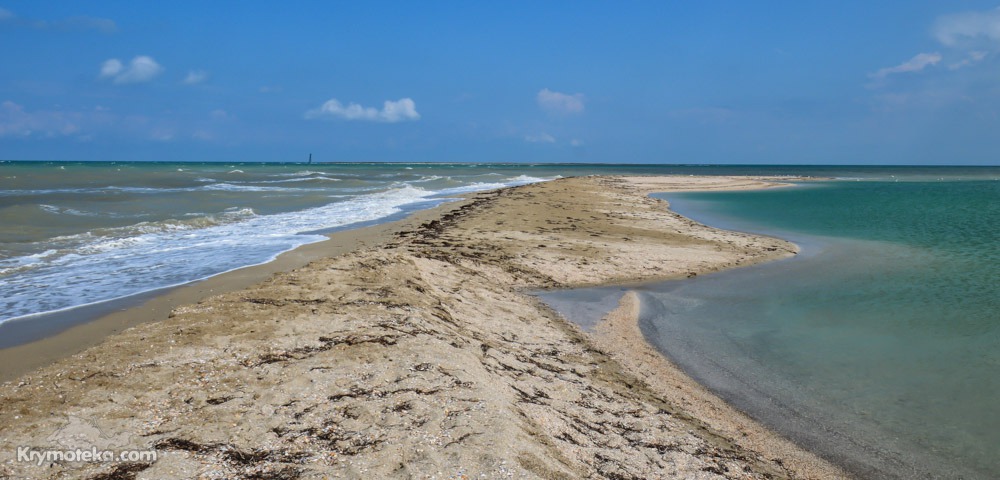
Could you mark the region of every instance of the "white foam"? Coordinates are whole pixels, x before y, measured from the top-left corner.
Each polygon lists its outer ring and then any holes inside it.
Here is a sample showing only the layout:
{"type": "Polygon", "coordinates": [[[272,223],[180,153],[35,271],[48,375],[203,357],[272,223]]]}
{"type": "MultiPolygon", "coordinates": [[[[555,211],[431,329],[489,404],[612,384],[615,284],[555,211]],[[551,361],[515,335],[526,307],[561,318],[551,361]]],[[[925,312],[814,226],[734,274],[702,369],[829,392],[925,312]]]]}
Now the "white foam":
{"type": "Polygon", "coordinates": [[[288,192],[313,190],[314,191],[318,191],[321,189],[307,189],[297,188],[275,187],[248,185],[240,185],[228,183],[217,183],[208,185],[202,188],[203,190],[218,191],[235,191],[254,192],[277,191],[284,191],[288,192]]]}
{"type": "MultiPolygon", "coordinates": [[[[235,206],[220,214],[192,216],[181,213],[181,219],[155,222],[147,222],[48,239],[45,243],[51,247],[41,253],[0,260],[0,285],[5,295],[0,301],[0,322],[16,318],[72,308],[190,282],[249,265],[267,262],[283,252],[304,244],[324,240],[326,236],[304,233],[381,219],[401,212],[403,207],[438,197],[543,181],[543,178],[521,175],[492,182],[478,182],[432,191],[400,181],[391,182],[385,191],[371,192],[372,188],[326,188],[332,203],[304,210],[261,215],[248,208],[235,206]]],[[[125,191],[265,191],[302,192],[311,190],[228,183],[214,183],[190,188],[162,189],[139,187],[107,187],[125,191]]],[[[316,178],[321,172],[297,171],[298,178],[316,178]]],[[[59,207],[46,204],[47,210],[60,211],[59,207]]]]}
{"type": "Polygon", "coordinates": [[[304,177],[298,177],[279,180],[264,180],[253,182],[254,183],[262,183],[264,184],[277,183],[312,182],[321,181],[337,182],[342,181],[342,179],[329,177],[321,175],[312,175],[304,177]]]}
{"type": "Polygon", "coordinates": [[[308,170],[304,170],[302,171],[298,171],[293,173],[289,173],[277,174],[277,176],[294,176],[298,177],[307,176],[322,176],[327,175],[327,172],[316,171],[308,170]]]}
{"type": "Polygon", "coordinates": [[[431,175],[431,176],[422,177],[421,179],[412,181],[412,183],[424,183],[436,180],[439,180],[445,177],[443,177],[435,175],[431,175]]]}
{"type": "Polygon", "coordinates": [[[490,190],[545,181],[550,179],[522,175],[505,180],[502,182],[477,182],[467,185],[443,189],[437,192],[437,196],[445,196],[478,191],[490,190]]]}
{"type": "Polygon", "coordinates": [[[58,207],[50,205],[45,204],[41,204],[40,203],[39,208],[46,212],[54,214],[58,214],[60,213],[60,209],[58,207]]]}
{"type": "Polygon", "coordinates": [[[399,212],[402,206],[422,200],[433,192],[409,186],[377,193],[356,196],[351,199],[301,211],[258,216],[249,209],[233,209],[225,213],[228,221],[209,226],[194,225],[189,221],[148,223],[119,228],[113,233],[120,235],[130,228],[132,235],[88,237],[82,234],[62,238],[73,243],[85,242],[70,253],[59,255],[54,252],[5,260],[0,265],[1,273],[30,264],[32,268],[0,280],[6,297],[0,302],[0,321],[45,312],[57,311],[188,282],[252,264],[266,262],[283,252],[303,244],[323,240],[325,236],[298,233],[379,219],[399,212]]]}
{"type": "Polygon", "coordinates": [[[119,217],[119,215],[112,213],[100,213],[84,211],[78,209],[61,207],[44,204],[38,204],[39,208],[46,212],[58,215],[66,215],[88,217],[119,217]]]}

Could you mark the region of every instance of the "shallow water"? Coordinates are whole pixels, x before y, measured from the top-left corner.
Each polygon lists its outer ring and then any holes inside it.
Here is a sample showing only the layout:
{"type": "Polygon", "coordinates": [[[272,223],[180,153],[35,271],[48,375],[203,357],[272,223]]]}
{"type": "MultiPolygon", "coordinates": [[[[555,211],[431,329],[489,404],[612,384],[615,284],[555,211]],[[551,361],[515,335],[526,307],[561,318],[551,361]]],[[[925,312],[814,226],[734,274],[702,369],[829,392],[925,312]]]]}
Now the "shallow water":
{"type": "Polygon", "coordinates": [[[720,166],[664,165],[413,163],[409,164],[363,163],[323,164],[280,163],[40,162],[0,161],[0,324],[13,319],[49,322],[39,314],[68,310],[190,282],[234,269],[269,261],[282,252],[324,238],[318,233],[392,219],[403,213],[441,203],[446,196],[567,176],[598,174],[746,175],[788,175],[890,178],[902,171],[925,177],[1000,175],[1000,169],[977,167],[954,169],[927,167],[720,166]]]}
{"type": "Polygon", "coordinates": [[[724,194],[691,194],[674,196],[674,209],[697,219],[738,222],[742,229],[784,236],[808,245],[805,258],[686,282],[668,292],[644,294],[644,326],[650,338],[698,377],[742,407],[759,414],[792,435],[845,462],[861,473],[905,478],[918,475],[996,478],[1000,472],[1000,298],[997,294],[1000,276],[1000,182],[989,180],[922,182],[831,182],[794,189],[724,194]],[[756,394],[744,394],[724,378],[726,371],[752,377],[756,394]],[[714,348],[724,359],[713,359],[714,367],[704,368],[700,359],[714,348]],[[791,408],[806,418],[785,422],[791,408]]]}
{"type": "Polygon", "coordinates": [[[642,304],[641,326],[647,338],[692,376],[746,412],[803,444],[866,478],[1000,478],[1000,311],[997,292],[1000,275],[1000,201],[1000,182],[989,179],[961,181],[832,182],[766,191],[667,195],[676,211],[706,223],[789,238],[804,247],[798,258],[690,279],[640,287],[642,304]]]}

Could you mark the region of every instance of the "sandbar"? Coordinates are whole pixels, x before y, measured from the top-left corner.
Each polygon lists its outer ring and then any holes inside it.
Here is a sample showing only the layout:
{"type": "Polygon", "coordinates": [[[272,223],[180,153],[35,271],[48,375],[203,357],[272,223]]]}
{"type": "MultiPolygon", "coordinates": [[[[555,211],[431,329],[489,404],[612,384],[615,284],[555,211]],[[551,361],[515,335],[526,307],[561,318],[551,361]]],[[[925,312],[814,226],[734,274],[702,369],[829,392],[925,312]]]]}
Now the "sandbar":
{"type": "Polygon", "coordinates": [[[338,250],[314,243],[315,253],[255,278],[202,291],[189,302],[160,307],[161,319],[143,319],[141,307],[120,312],[130,320],[119,332],[98,339],[78,353],[53,360],[0,385],[0,476],[64,478],[761,478],[845,478],[843,471],[759,426],[701,388],[648,346],[637,329],[635,296],[624,294],[619,307],[589,334],[560,316],[527,291],[678,278],[790,256],[797,248],[784,240],[710,228],[671,212],[664,201],[647,196],[650,192],[683,189],[768,188],[776,179],[736,177],[577,177],[475,194],[389,228],[376,242],[356,242],[338,250]],[[113,462],[49,462],[41,466],[17,460],[18,447],[41,451],[86,444],[118,451],[156,451],[156,460],[113,462]]]}

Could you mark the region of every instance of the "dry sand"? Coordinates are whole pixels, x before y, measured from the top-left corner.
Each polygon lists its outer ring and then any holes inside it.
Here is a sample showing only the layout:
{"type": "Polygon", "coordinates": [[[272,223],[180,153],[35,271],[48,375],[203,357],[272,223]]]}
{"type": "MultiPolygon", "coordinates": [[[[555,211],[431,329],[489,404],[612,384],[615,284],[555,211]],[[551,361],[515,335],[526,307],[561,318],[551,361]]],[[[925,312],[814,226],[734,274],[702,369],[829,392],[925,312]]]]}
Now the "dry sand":
{"type": "Polygon", "coordinates": [[[636,327],[636,298],[628,295],[591,337],[522,291],[529,288],[552,288],[680,277],[792,255],[796,247],[780,240],[711,229],[668,211],[665,202],[645,196],[650,191],[701,188],[760,188],[770,184],[756,179],[711,177],[608,178],[587,176],[479,194],[442,210],[434,219],[398,231],[392,239],[338,256],[322,258],[257,284],[175,308],[166,320],[131,327],[80,353],[34,371],[0,387],[0,475],[35,478],[612,478],[833,478],[844,473],[761,428],[704,391],[647,346],[636,327]],[[157,460],[114,463],[53,462],[39,467],[16,460],[17,446],[40,450],[57,448],[156,449],[157,460]]]}

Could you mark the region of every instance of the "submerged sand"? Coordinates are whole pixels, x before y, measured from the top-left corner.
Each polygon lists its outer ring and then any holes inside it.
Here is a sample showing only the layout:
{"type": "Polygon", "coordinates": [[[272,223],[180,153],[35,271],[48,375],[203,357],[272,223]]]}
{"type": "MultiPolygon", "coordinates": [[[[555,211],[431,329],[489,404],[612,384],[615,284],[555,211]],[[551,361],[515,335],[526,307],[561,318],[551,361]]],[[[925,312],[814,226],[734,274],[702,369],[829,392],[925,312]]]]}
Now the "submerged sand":
{"type": "Polygon", "coordinates": [[[39,478],[615,478],[834,478],[844,473],[760,427],[692,382],[644,342],[635,320],[638,304],[631,294],[590,336],[523,291],[687,276],[791,255],[796,247],[782,240],[711,229],[669,211],[663,201],[647,197],[648,192],[681,189],[762,188],[773,184],[757,179],[718,177],[590,177],[566,179],[478,194],[385,241],[277,274],[261,283],[173,309],[168,319],[129,328],[86,350],[4,384],[0,390],[0,476],[39,478]],[[156,450],[156,460],[109,463],[53,462],[40,466],[17,461],[17,447],[42,450],[72,446],[156,450]]]}

